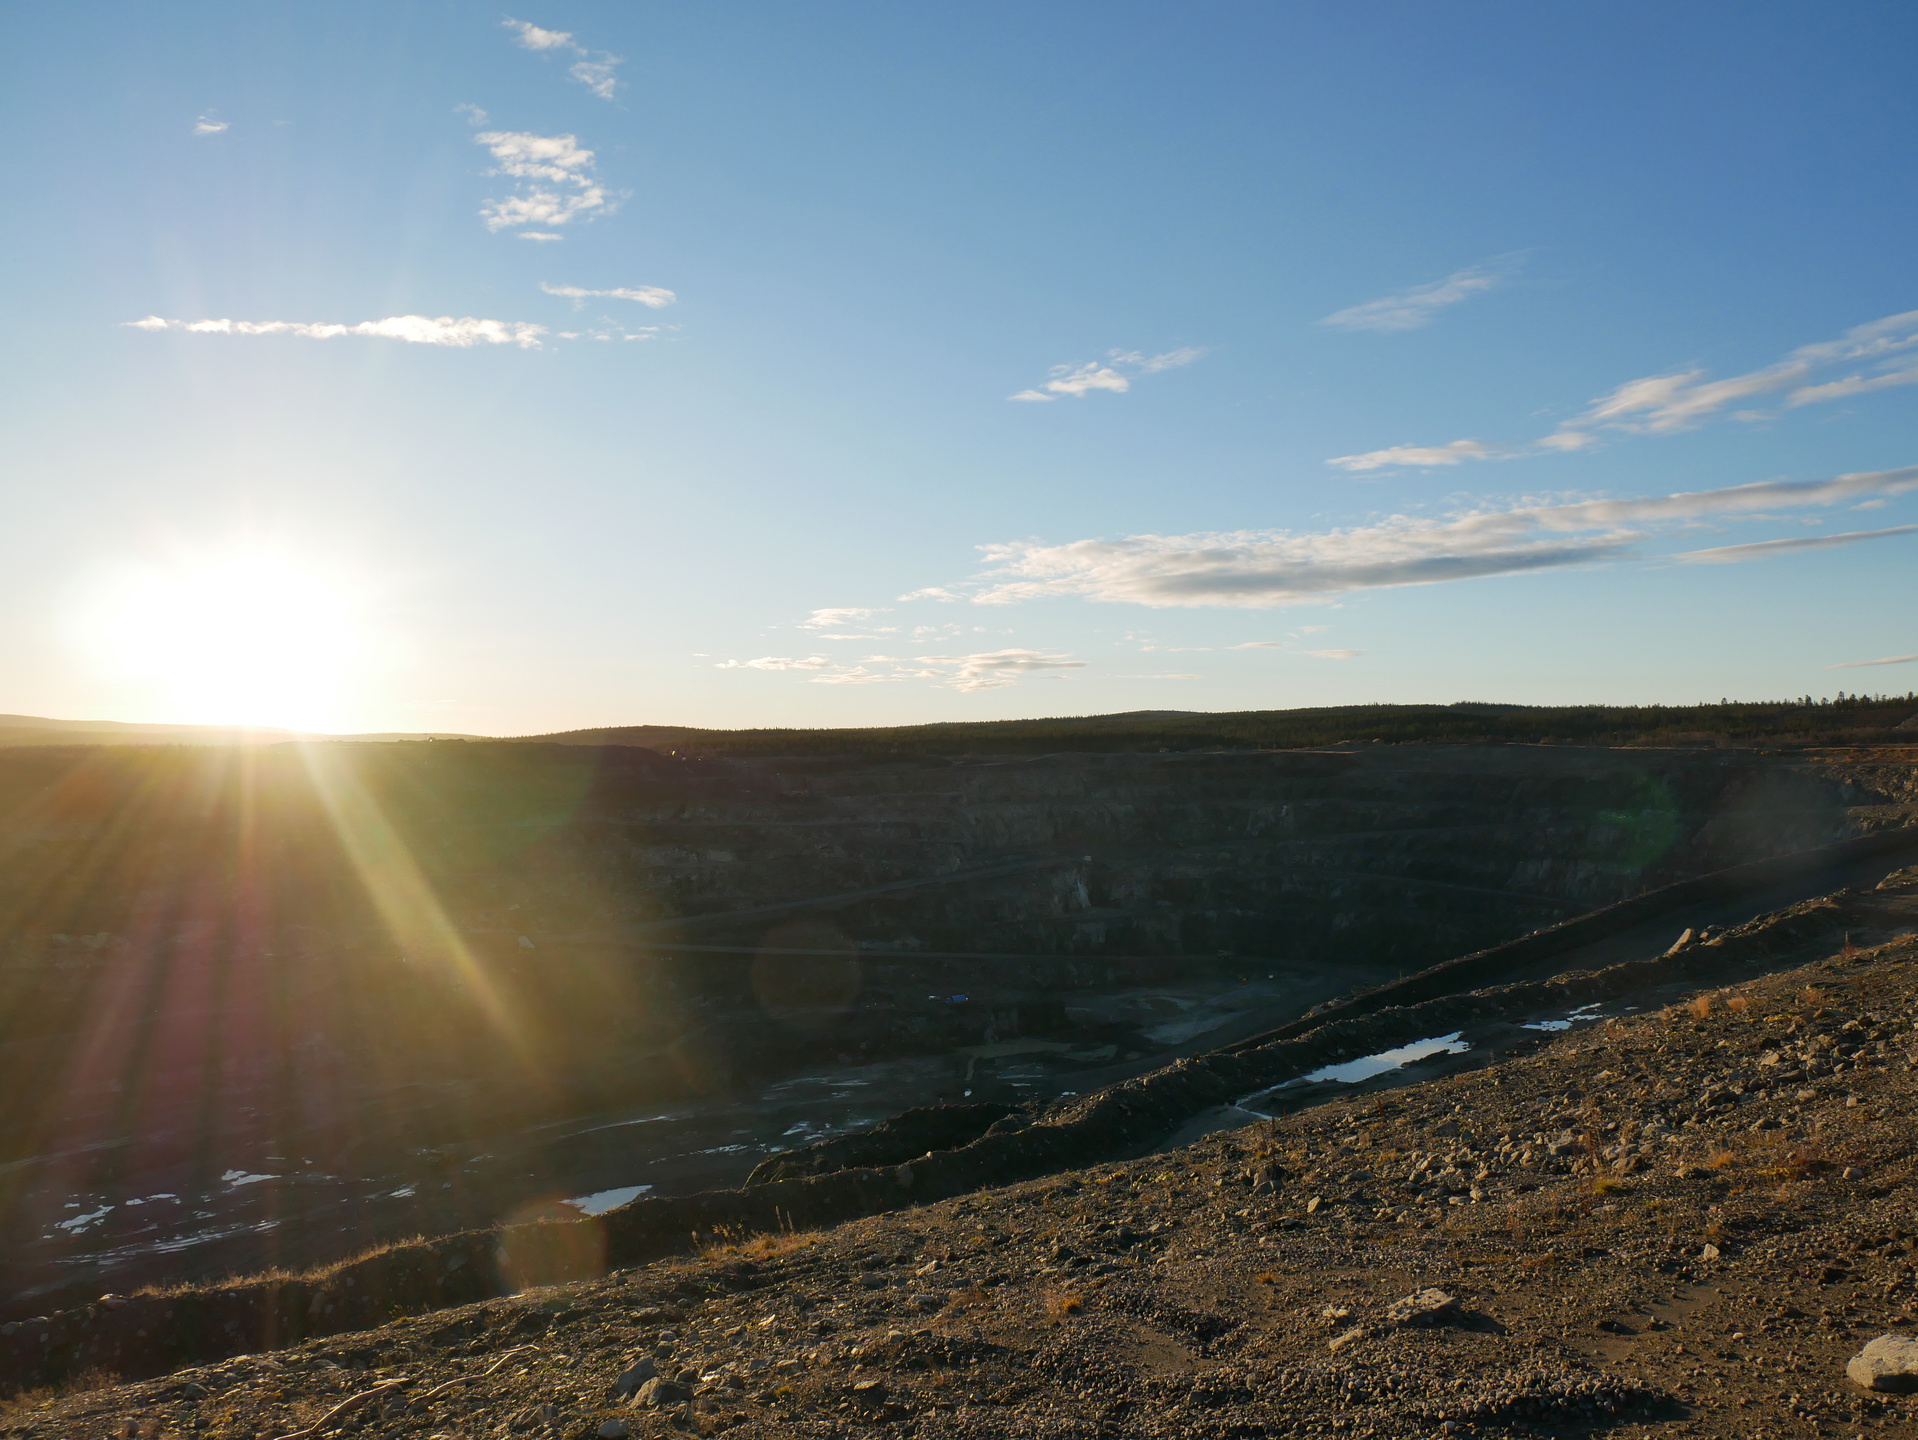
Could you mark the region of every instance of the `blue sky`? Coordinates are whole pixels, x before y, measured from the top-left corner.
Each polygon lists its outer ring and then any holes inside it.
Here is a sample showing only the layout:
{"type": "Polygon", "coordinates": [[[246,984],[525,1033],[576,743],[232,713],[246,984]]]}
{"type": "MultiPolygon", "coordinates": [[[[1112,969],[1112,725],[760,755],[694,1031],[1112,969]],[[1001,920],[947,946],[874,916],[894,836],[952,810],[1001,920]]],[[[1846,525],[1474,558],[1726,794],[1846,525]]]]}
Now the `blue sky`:
{"type": "Polygon", "coordinates": [[[15,9],[3,69],[11,207],[1,408],[7,524],[0,532],[0,710],[77,717],[510,733],[615,723],[852,725],[1159,708],[1228,709],[1384,701],[1639,702],[1907,690],[1918,683],[1918,343],[1912,10],[1899,4],[1128,4],[85,5],[15,9]]]}

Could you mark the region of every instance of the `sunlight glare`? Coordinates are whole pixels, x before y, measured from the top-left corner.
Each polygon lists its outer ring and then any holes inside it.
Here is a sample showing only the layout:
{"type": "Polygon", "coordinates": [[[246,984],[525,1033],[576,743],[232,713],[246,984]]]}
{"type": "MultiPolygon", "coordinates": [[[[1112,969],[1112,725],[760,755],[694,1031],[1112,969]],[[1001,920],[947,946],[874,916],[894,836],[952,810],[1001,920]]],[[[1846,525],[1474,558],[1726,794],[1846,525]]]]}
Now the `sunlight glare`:
{"type": "Polygon", "coordinates": [[[321,730],[336,722],[362,649],[352,588],[267,547],[243,546],[217,553],[117,566],[97,574],[85,588],[77,617],[79,642],[101,669],[115,678],[142,685],[158,717],[174,722],[321,730]]]}

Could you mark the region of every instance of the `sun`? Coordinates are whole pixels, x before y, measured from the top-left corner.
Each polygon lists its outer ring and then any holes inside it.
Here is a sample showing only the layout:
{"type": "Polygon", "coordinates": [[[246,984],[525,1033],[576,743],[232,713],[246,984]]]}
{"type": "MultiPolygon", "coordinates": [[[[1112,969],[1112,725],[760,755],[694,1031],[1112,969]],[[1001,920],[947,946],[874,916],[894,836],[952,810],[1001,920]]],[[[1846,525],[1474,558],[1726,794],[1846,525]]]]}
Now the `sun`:
{"type": "Polygon", "coordinates": [[[364,650],[355,587],[272,546],[242,545],[226,549],[106,567],[85,584],[77,613],[77,636],[96,668],[141,690],[152,719],[188,723],[322,730],[337,722],[364,650]]]}

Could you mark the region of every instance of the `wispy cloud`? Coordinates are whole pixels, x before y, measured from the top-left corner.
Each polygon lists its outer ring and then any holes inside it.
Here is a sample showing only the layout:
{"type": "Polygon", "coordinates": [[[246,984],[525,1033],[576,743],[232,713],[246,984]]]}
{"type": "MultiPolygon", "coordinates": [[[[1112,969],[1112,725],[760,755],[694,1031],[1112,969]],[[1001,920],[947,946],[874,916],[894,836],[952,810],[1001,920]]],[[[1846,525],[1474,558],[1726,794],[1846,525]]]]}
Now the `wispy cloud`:
{"type": "Polygon", "coordinates": [[[192,128],[192,133],[196,136],[210,136],[226,132],[229,128],[229,122],[215,118],[210,112],[201,114],[196,120],[192,128]]]}
{"type": "MultiPolygon", "coordinates": [[[[611,212],[617,206],[596,175],[594,151],[582,148],[574,135],[543,136],[525,132],[487,131],[474,136],[475,142],[488,148],[497,165],[492,173],[520,181],[515,194],[502,200],[489,200],[479,213],[488,229],[495,231],[533,225],[564,226],[579,217],[611,212]]],[[[558,238],[549,231],[538,238],[558,238]]]]}
{"type": "Polygon", "coordinates": [[[569,67],[569,75],[602,99],[615,100],[618,83],[613,72],[623,59],[602,51],[596,55],[575,40],[573,33],[543,28],[508,16],[501,24],[513,33],[514,43],[529,51],[566,53],[583,57],[569,67]]]}
{"type": "Polygon", "coordinates": [[[631,301],[654,309],[663,308],[676,302],[677,296],[673,290],[655,287],[592,289],[541,282],[540,289],[548,294],[571,299],[577,304],[587,298],[610,298],[631,301]]]}
{"type": "Polygon", "coordinates": [[[569,75],[576,81],[584,85],[598,97],[609,101],[615,98],[618,85],[614,72],[616,67],[623,62],[621,58],[603,54],[599,59],[578,61],[569,67],[569,75]]]}
{"type": "Polygon", "coordinates": [[[1052,654],[1028,649],[1013,648],[967,655],[929,655],[907,661],[886,656],[870,656],[860,664],[839,663],[822,656],[793,657],[767,656],[748,661],[723,661],[715,668],[772,671],[811,671],[811,683],[845,685],[926,681],[951,689],[967,692],[1008,686],[1035,672],[1084,668],[1085,662],[1064,654],[1052,654]],[[875,664],[890,667],[875,670],[875,664]]]}
{"type": "Polygon", "coordinates": [[[1303,652],[1309,655],[1319,658],[1335,660],[1342,660],[1356,658],[1366,653],[1355,649],[1322,649],[1303,652]]]}
{"type": "Polygon", "coordinates": [[[1505,283],[1520,269],[1524,256],[1520,252],[1459,270],[1441,280],[1340,310],[1317,323],[1339,329],[1376,332],[1397,332],[1422,327],[1430,323],[1440,311],[1505,283]]]}
{"type": "Polygon", "coordinates": [[[1048,654],[1028,649],[1009,648],[993,652],[963,656],[918,656],[922,663],[955,667],[950,688],[966,691],[1003,687],[1014,683],[1023,676],[1040,671],[1084,668],[1086,662],[1061,654],[1048,654]]]}
{"type": "Polygon", "coordinates": [[[799,622],[798,628],[818,630],[839,629],[869,619],[882,612],[878,609],[857,607],[826,607],[814,609],[806,620],[799,622]]]}
{"type": "Polygon", "coordinates": [[[1834,401],[1882,389],[1918,383],[1918,368],[1909,352],[1918,346],[1918,309],[1856,326],[1837,339],[1799,347],[1780,361],[1741,375],[1712,380],[1702,368],[1630,379],[1589,403],[1585,411],[1553,432],[1528,443],[1495,447],[1470,439],[1437,446],[1403,445],[1327,461],[1346,470],[1371,470],[1390,466],[1413,467],[1456,462],[1431,458],[1448,452],[1460,459],[1513,459],[1592,448],[1606,437],[1666,434],[1687,430],[1725,416],[1748,421],[1773,418],[1764,412],[1741,408],[1762,397],[1783,394],[1783,410],[1834,401]],[[1858,367],[1850,374],[1814,383],[1818,374],[1842,367],[1858,367]]]}
{"type": "Polygon", "coordinates": [[[476,105],[468,103],[461,103],[453,107],[454,113],[458,114],[470,125],[477,126],[486,123],[488,116],[488,112],[476,105]]]}
{"type": "Polygon", "coordinates": [[[1128,392],[1135,378],[1190,364],[1205,354],[1204,350],[1188,347],[1149,356],[1137,351],[1110,350],[1105,360],[1075,365],[1055,365],[1041,388],[1026,389],[1009,396],[1011,400],[1025,402],[1051,402],[1063,396],[1082,398],[1095,391],[1128,392]]]}
{"type": "Polygon", "coordinates": [[[1841,547],[1867,540],[1918,533],[1918,525],[1906,525],[1875,530],[1784,538],[1680,553],[1673,558],[1692,563],[1735,563],[1794,553],[1841,547]]]}
{"type": "Polygon", "coordinates": [[[464,348],[486,345],[513,345],[525,349],[538,349],[546,326],[489,319],[405,315],[353,324],[275,321],[253,322],[228,319],[189,321],[151,316],[125,324],[142,330],[249,336],[287,335],[315,339],[362,337],[393,339],[411,343],[464,348]]]}
{"type": "Polygon", "coordinates": [[[990,566],[972,597],[976,603],[1003,604],[1060,596],[1160,607],[1261,607],[1319,601],[1356,591],[1431,584],[1579,565],[1631,556],[1654,534],[1733,517],[1763,518],[1778,510],[1851,504],[1918,491],[1918,466],[1811,481],[1774,481],[1655,497],[1495,505],[1437,518],[1396,515],[1369,525],[1311,533],[1256,531],[1080,540],[1057,545],[1028,541],[982,547],[990,566]]]}
{"type": "Polygon", "coordinates": [[[1823,667],[1827,669],[1861,668],[1912,663],[1918,662],[1918,653],[1852,662],[1844,662],[1823,667]]]}
{"type": "Polygon", "coordinates": [[[1386,467],[1451,466],[1466,460],[1491,458],[1492,450],[1476,440],[1464,439],[1440,446],[1399,446],[1366,453],[1332,458],[1326,463],[1351,472],[1364,472],[1386,467]]]}
{"type": "Polygon", "coordinates": [[[799,670],[819,670],[833,667],[835,662],[826,657],[817,655],[802,658],[767,656],[745,661],[728,660],[717,664],[715,668],[726,669],[752,669],[770,671],[799,670]]]}

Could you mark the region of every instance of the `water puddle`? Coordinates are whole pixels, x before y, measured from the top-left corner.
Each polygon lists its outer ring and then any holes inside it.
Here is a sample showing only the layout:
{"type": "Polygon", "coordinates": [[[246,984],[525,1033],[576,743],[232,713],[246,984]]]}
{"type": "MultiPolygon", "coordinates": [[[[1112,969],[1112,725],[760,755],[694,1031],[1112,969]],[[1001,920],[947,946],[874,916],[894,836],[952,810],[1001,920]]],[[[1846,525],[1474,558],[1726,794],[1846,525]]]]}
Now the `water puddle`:
{"type": "Polygon", "coordinates": [[[614,1188],[583,1196],[566,1199],[562,1202],[590,1216],[600,1215],[627,1203],[642,1194],[653,1189],[653,1185],[642,1184],[614,1188]]]}
{"type": "Polygon", "coordinates": [[[1547,1032],[1559,1032],[1572,1028],[1574,1024],[1594,1022],[1601,1018],[1602,1002],[1596,1002],[1572,1011],[1562,1018],[1523,1022],[1521,1028],[1547,1032]]]}

